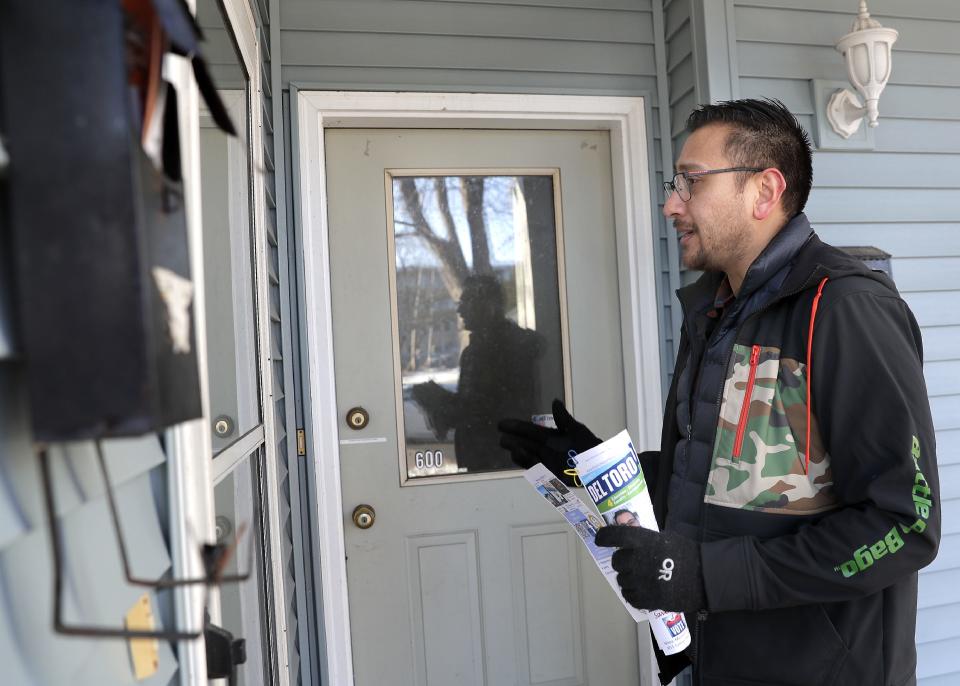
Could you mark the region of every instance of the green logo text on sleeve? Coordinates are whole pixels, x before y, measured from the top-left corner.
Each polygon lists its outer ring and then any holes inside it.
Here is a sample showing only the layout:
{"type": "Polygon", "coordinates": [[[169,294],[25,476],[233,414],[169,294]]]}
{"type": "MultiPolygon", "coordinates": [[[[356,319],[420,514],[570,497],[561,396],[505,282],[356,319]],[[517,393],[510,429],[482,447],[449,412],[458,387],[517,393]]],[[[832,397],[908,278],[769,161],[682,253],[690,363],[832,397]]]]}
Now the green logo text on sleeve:
{"type": "Polygon", "coordinates": [[[912,498],[917,518],[911,525],[901,523],[894,526],[874,543],[862,546],[853,552],[853,559],[841,563],[833,569],[848,578],[872,566],[876,560],[888,554],[897,553],[904,545],[903,536],[911,532],[921,533],[925,530],[932,506],[931,490],[927,481],[920,469],[918,461],[921,453],[919,439],[913,435],[912,440],[911,452],[916,469],[912,492],[912,498]]]}

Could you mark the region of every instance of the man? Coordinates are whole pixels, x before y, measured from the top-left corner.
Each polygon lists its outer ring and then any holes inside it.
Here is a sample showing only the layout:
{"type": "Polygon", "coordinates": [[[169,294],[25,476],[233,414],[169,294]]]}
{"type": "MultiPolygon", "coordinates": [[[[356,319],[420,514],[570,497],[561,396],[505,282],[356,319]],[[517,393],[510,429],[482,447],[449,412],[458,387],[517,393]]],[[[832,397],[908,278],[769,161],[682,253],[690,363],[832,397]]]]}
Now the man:
{"type": "MultiPolygon", "coordinates": [[[[934,435],[922,369],[919,327],[889,279],[818,239],[802,211],[813,180],[808,136],[779,101],[741,100],[700,107],[687,120],[689,135],[680,155],[663,211],[677,229],[684,266],[705,272],[697,282],[677,292],[685,314],[677,362],[665,409],[661,451],[641,456],[663,534],[620,525],[602,528],[596,543],[619,548],[612,560],[625,598],[637,607],[683,610],[693,622],[694,682],[707,685],[776,684],[803,686],[826,684],[902,685],[915,683],[916,652],[914,641],[918,570],[934,560],[939,540],[940,521],[934,435]]],[[[522,466],[537,460],[562,471],[569,450],[581,451],[598,438],[556,404],[557,431],[535,431],[518,421],[502,422],[503,442],[522,466]]],[[[684,667],[683,661],[658,655],[663,684],[684,667]]]]}
{"type": "Polygon", "coordinates": [[[506,303],[502,286],[496,277],[490,274],[471,274],[464,279],[458,310],[465,330],[470,331],[470,341],[461,354],[457,393],[450,392],[433,381],[413,386],[413,399],[423,408],[438,438],[442,438],[450,427],[454,429],[454,446],[458,466],[471,472],[513,468],[509,455],[500,448],[496,420],[504,415],[529,416],[536,411],[539,388],[539,359],[543,350],[543,338],[534,331],[522,328],[505,316],[506,303]]]}

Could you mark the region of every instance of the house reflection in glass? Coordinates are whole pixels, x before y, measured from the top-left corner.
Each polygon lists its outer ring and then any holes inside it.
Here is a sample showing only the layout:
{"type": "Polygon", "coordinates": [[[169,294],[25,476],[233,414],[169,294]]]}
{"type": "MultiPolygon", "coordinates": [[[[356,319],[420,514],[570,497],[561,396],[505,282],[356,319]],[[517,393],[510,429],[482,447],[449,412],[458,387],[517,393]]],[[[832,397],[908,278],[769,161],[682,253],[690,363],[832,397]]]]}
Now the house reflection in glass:
{"type": "Polygon", "coordinates": [[[521,176],[445,176],[392,178],[397,306],[407,478],[513,469],[508,453],[500,448],[496,422],[504,416],[523,418],[550,412],[551,399],[564,396],[563,362],[553,175],[521,176]]]}

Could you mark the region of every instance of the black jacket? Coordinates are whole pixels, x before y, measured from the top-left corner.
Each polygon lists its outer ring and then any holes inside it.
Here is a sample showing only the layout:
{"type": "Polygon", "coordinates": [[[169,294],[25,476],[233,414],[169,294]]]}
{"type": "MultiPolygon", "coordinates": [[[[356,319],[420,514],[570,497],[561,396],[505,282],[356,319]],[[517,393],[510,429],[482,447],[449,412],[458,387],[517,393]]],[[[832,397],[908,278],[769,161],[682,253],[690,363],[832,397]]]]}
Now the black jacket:
{"type": "Polygon", "coordinates": [[[676,369],[666,406],[659,462],[649,480],[660,525],[699,541],[709,611],[696,621],[696,683],[707,685],[899,685],[915,683],[916,653],[914,641],[918,570],[934,559],[939,541],[940,521],[934,433],[922,369],[922,349],[918,324],[888,278],[818,239],[801,213],[787,224],[752,265],[736,298],[718,309],[717,294],[724,275],[710,273],[678,292],[685,313],[676,369]],[[812,348],[807,349],[812,315],[814,323],[812,348]]]}

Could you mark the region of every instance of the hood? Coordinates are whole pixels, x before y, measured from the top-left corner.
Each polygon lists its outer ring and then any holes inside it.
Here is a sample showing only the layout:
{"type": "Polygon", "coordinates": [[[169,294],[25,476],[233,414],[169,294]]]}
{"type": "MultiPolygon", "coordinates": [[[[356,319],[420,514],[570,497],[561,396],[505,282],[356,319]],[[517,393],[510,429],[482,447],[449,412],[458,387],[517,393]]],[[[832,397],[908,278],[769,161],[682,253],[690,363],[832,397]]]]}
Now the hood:
{"type": "Polygon", "coordinates": [[[826,276],[832,281],[853,276],[857,276],[869,279],[882,285],[894,295],[900,296],[893,281],[883,272],[872,270],[861,260],[836,247],[825,243],[814,233],[797,254],[793,268],[781,288],[781,295],[813,288],[826,276]]]}

